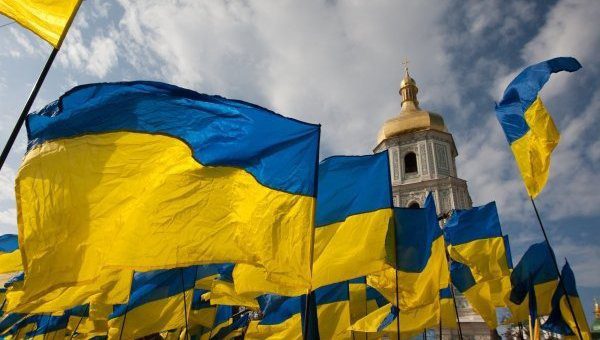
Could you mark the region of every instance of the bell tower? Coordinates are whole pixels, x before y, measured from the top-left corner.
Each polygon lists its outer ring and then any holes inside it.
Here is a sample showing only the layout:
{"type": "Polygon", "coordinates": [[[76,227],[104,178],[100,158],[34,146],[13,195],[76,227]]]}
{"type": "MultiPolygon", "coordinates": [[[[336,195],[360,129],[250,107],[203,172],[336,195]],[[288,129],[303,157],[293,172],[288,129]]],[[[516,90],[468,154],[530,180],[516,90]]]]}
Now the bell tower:
{"type": "Polygon", "coordinates": [[[458,177],[455,160],[458,154],[452,135],[449,133],[442,117],[438,114],[421,109],[417,97],[419,90],[414,79],[410,75],[405,65],[405,73],[400,86],[401,106],[399,114],[385,122],[378,135],[375,152],[389,150],[394,204],[399,207],[419,207],[423,205],[427,192],[433,192],[439,215],[443,215],[454,209],[463,209],[472,207],[472,203],[468,190],[466,181],[458,177]]]}

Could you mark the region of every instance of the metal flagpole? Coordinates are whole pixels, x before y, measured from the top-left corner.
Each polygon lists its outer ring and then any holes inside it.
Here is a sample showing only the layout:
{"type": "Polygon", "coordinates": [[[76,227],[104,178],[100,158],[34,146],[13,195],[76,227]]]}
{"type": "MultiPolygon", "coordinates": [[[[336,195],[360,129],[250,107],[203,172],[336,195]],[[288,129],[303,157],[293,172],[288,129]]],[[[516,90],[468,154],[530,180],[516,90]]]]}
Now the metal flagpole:
{"type": "Polygon", "coordinates": [[[32,106],[45,79],[47,74],[51,67],[74,18],[80,6],[82,1],[79,1],[73,10],[73,12],[64,30],[60,40],[56,47],[54,47],[47,60],[39,76],[17,121],[0,155],[0,171],[4,164],[20,130],[25,120],[28,113],[32,106]]]}
{"type": "Polygon", "coordinates": [[[398,310],[398,314],[396,319],[397,329],[397,339],[400,340],[401,337],[400,332],[400,316],[401,314],[399,302],[398,269],[397,267],[398,265],[397,237],[395,221],[394,222],[394,258],[395,264],[394,262],[395,278],[395,292],[396,306],[398,310]]]}
{"type": "MultiPolygon", "coordinates": [[[[583,340],[582,334],[570,299],[566,289],[564,285],[558,264],[554,255],[552,258],[559,280],[559,284],[561,287],[566,298],[568,305],[576,326],[579,338],[579,339],[583,340]]],[[[529,196],[532,204],[538,221],[547,245],[551,253],[553,253],[544,227],[538,211],[534,201],[533,197],[529,196]]]]}
{"type": "Polygon", "coordinates": [[[460,340],[463,340],[461,325],[457,307],[454,291],[454,287],[451,283],[450,285],[450,289],[452,296],[454,306],[456,317],[460,340]]]}
{"type": "MultiPolygon", "coordinates": [[[[308,333],[309,327],[309,323],[308,316],[309,316],[311,301],[314,299],[311,299],[312,289],[312,277],[314,254],[315,229],[316,211],[316,198],[318,194],[318,171],[319,165],[320,143],[320,130],[319,132],[317,148],[315,169],[314,188],[314,193],[313,212],[312,223],[310,231],[310,250],[309,255],[310,277],[310,287],[307,291],[306,299],[305,304],[305,317],[303,321],[303,339],[307,340],[308,333]]],[[[316,319],[318,325],[318,316],[315,314],[314,316],[316,319]]]]}
{"type": "Polygon", "coordinates": [[[187,303],[186,299],[185,286],[183,268],[180,268],[180,273],[182,290],[183,298],[184,311],[185,327],[186,334],[185,339],[189,339],[188,319],[187,312],[187,303]]]}
{"type": "MultiPolygon", "coordinates": [[[[442,323],[441,310],[440,312],[439,329],[439,340],[442,340],[442,323]]],[[[440,307],[441,309],[441,306],[440,307]]]]}
{"type": "MultiPolygon", "coordinates": [[[[69,339],[73,339],[73,337],[81,323],[84,317],[82,316],[81,316],[76,326],[72,332],[71,335],[69,339]]],[[[89,314],[89,302],[86,308],[86,310],[89,314]]]]}

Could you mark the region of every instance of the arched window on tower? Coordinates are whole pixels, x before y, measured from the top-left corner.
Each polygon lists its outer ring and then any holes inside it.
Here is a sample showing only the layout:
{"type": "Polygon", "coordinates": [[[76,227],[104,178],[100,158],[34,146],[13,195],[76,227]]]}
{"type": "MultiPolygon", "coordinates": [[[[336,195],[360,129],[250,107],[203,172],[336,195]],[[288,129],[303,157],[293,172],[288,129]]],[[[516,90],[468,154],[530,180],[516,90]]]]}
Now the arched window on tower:
{"type": "Polygon", "coordinates": [[[411,209],[419,209],[420,207],[419,203],[417,202],[413,202],[409,204],[408,208],[411,209]]]}
{"type": "Polygon", "coordinates": [[[405,173],[408,174],[412,174],[417,173],[417,161],[416,154],[413,152],[408,152],[404,157],[404,165],[405,173]]]}

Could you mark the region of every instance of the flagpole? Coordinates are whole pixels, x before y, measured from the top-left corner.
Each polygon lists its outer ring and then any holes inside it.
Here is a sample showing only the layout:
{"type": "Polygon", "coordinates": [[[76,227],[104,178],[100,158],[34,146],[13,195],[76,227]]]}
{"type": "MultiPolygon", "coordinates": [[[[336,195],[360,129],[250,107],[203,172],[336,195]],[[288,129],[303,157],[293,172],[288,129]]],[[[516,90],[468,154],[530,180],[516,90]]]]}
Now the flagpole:
{"type": "MultiPolygon", "coordinates": [[[[582,334],[570,299],[566,289],[564,285],[558,264],[556,260],[555,256],[551,256],[559,279],[559,284],[566,298],[568,305],[576,326],[579,338],[579,339],[583,340],[582,334]]],[[[551,254],[553,253],[552,249],[543,224],[539,213],[535,203],[533,197],[530,196],[530,200],[533,206],[539,225],[551,254]]]]}
{"type": "Polygon", "coordinates": [[[64,28],[63,32],[56,46],[54,46],[38,78],[18,119],[0,155],[0,170],[1,170],[15,141],[22,126],[25,121],[26,117],[30,110],[45,79],[51,67],[69,29],[82,2],[83,1],[79,0],[73,10],[73,12],[64,28]]]}
{"type": "MultiPolygon", "coordinates": [[[[72,332],[70,339],[73,339],[73,337],[81,323],[84,317],[82,316],[81,316],[76,326],[72,332]]],[[[86,309],[89,314],[89,302],[86,308],[86,309]]]]}
{"type": "Polygon", "coordinates": [[[460,320],[457,307],[454,291],[454,287],[451,283],[450,285],[450,289],[453,301],[456,317],[460,340],[463,340],[462,331],[460,320]]]}
{"type": "Polygon", "coordinates": [[[186,299],[185,286],[183,268],[180,268],[180,273],[182,289],[183,299],[184,312],[185,328],[186,333],[185,338],[185,339],[189,339],[188,319],[187,312],[187,303],[186,299]]]}
{"type": "MultiPolygon", "coordinates": [[[[318,188],[318,174],[319,166],[320,144],[320,140],[321,130],[319,125],[319,132],[317,144],[314,184],[314,194],[312,223],[310,231],[310,247],[309,256],[310,278],[309,287],[307,291],[306,299],[305,304],[305,317],[303,321],[303,339],[307,340],[309,324],[308,316],[309,316],[310,309],[312,289],[312,281],[314,254],[315,227],[316,223],[316,215],[318,188]]],[[[316,313],[314,316],[318,326],[318,316],[316,313]]]]}

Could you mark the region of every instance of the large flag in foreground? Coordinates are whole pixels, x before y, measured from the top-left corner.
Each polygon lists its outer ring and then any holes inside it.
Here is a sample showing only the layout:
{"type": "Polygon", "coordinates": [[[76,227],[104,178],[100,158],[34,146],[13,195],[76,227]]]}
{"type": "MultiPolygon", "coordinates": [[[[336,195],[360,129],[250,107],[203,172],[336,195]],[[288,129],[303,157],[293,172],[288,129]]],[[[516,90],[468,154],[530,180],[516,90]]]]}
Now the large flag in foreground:
{"type": "Polygon", "coordinates": [[[560,287],[556,289],[552,298],[552,310],[546,322],[542,325],[542,329],[558,334],[574,336],[572,335],[578,335],[577,326],[579,326],[583,340],[587,340],[591,339],[590,329],[586,319],[584,310],[577,292],[575,278],[574,274],[567,261],[562,269],[561,274],[564,287],[567,292],[577,323],[576,323],[563,290],[560,287]]]}
{"type": "Polygon", "coordinates": [[[524,181],[529,196],[535,198],[543,189],[548,177],[550,165],[550,157],[559,140],[559,133],[551,117],[537,94],[549,79],[551,74],[563,71],[574,72],[582,67],[576,59],[569,57],[559,57],[529,66],[522,71],[507,87],[500,102],[496,105],[496,115],[504,131],[524,181]]]}
{"type": "Polygon", "coordinates": [[[5,15],[13,19],[21,25],[39,36],[55,47],[60,45],[76,11],[82,0],[2,0],[0,3],[0,13],[5,15]]]}
{"type": "Polygon", "coordinates": [[[103,267],[127,268],[141,271],[205,263],[247,262],[266,268],[272,282],[283,281],[310,284],[310,268],[309,257],[315,198],[315,184],[320,127],[284,117],[266,109],[244,102],[203,94],[158,82],[126,82],[83,85],[75,88],[44,108],[28,116],[27,126],[29,141],[28,150],[16,180],[19,232],[27,275],[26,290],[31,297],[39,296],[50,287],[90,283],[98,278],[103,267]]]}
{"type": "Polygon", "coordinates": [[[18,238],[17,235],[11,234],[0,235],[0,274],[13,273],[13,272],[22,271],[23,267],[21,258],[21,254],[19,250],[18,238]]]}

